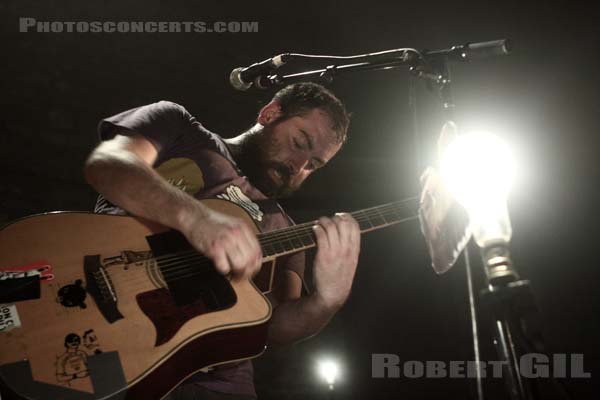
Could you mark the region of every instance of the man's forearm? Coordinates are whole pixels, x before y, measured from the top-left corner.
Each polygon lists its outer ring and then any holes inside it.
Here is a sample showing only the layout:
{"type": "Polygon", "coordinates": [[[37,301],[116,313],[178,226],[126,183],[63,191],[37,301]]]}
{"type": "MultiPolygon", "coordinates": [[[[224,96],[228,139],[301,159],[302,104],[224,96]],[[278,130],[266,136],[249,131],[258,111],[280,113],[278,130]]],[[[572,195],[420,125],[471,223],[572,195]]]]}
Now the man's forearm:
{"type": "Polygon", "coordinates": [[[100,193],[110,201],[134,215],[151,220],[172,228],[181,230],[187,215],[197,210],[199,203],[184,192],[174,187],[162,178],[148,165],[134,154],[123,151],[113,154],[101,151],[95,151],[89,158],[85,167],[85,175],[88,182],[100,193]]]}
{"type": "Polygon", "coordinates": [[[360,247],[360,233],[358,223],[348,214],[338,214],[332,218],[320,218],[314,228],[318,247],[313,266],[313,275],[314,290],[311,295],[293,300],[283,301],[274,311],[269,331],[269,339],[275,343],[285,344],[297,341],[316,334],[325,326],[336,312],[341,308],[348,298],[357,264],[360,247]]]}
{"type": "Polygon", "coordinates": [[[312,295],[295,300],[282,303],[275,309],[270,322],[269,333],[269,338],[272,343],[279,344],[289,344],[307,338],[316,334],[325,326],[342,305],[327,305],[319,298],[317,294],[313,293],[312,295]]]}
{"type": "Polygon", "coordinates": [[[117,135],[116,137],[99,145],[91,154],[85,165],[85,175],[87,180],[95,189],[109,200],[134,215],[151,220],[181,232],[195,249],[213,261],[216,270],[224,275],[251,276],[260,268],[262,258],[259,244],[253,230],[242,220],[211,209],[183,191],[173,186],[151,168],[158,156],[157,148],[141,135],[117,135]]]}

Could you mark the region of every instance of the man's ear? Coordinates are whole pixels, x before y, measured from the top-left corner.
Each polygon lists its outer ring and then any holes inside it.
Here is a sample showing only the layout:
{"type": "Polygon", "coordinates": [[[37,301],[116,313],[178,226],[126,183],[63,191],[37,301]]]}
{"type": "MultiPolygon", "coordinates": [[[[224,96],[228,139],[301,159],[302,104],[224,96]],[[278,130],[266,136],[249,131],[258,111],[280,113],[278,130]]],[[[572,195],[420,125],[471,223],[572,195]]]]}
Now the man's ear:
{"type": "Polygon", "coordinates": [[[281,110],[280,106],[278,102],[272,101],[261,109],[258,116],[257,121],[261,125],[265,126],[270,124],[277,120],[281,115],[281,110]]]}

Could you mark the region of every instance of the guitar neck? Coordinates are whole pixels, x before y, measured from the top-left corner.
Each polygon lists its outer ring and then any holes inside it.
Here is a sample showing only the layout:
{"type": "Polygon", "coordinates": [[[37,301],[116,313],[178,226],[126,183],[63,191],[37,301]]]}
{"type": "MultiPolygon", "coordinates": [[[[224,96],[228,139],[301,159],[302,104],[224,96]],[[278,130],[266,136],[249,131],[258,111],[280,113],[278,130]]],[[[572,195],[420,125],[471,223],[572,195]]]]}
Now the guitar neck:
{"type": "MultiPolygon", "coordinates": [[[[316,223],[316,221],[300,224],[258,235],[259,242],[261,246],[264,258],[269,259],[305,250],[316,246],[316,240],[312,228],[316,223]]],[[[418,200],[416,197],[405,199],[349,213],[355,218],[359,225],[361,233],[364,233],[395,225],[405,221],[417,219],[418,200]]]]}

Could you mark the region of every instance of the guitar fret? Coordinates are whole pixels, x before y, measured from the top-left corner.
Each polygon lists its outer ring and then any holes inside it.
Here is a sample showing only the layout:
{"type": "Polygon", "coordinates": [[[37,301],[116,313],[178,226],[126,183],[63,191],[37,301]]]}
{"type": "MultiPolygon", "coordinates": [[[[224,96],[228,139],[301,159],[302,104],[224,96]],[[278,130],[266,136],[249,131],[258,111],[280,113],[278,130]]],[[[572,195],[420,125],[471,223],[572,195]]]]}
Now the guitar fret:
{"type": "Polygon", "coordinates": [[[273,246],[276,251],[276,253],[284,253],[285,251],[284,247],[281,244],[278,240],[277,240],[273,242],[273,246]]]}
{"type": "Polygon", "coordinates": [[[373,225],[373,227],[377,227],[386,224],[386,222],[384,218],[382,217],[380,212],[379,211],[379,207],[378,207],[374,209],[375,211],[375,215],[374,215],[370,218],[371,222],[373,225]]]}
{"type": "Polygon", "coordinates": [[[313,237],[309,234],[303,234],[300,238],[301,242],[303,246],[311,246],[315,244],[313,237]]]}
{"type": "Polygon", "coordinates": [[[286,236],[286,240],[282,241],[282,246],[284,247],[285,251],[289,251],[294,249],[294,247],[292,243],[290,238],[286,236]]]}
{"type": "Polygon", "coordinates": [[[269,256],[286,253],[312,246],[315,244],[310,234],[305,232],[306,228],[305,226],[298,227],[294,226],[282,231],[264,234],[260,239],[264,255],[269,256]]]}
{"type": "Polygon", "coordinates": [[[273,247],[272,243],[268,243],[268,244],[265,243],[261,245],[263,255],[270,256],[275,255],[276,253],[275,249],[273,247]]]}
{"type": "Polygon", "coordinates": [[[392,221],[388,221],[386,218],[385,209],[384,211],[383,207],[378,207],[377,210],[378,213],[384,222],[384,224],[386,224],[392,221]]]}
{"type": "Polygon", "coordinates": [[[386,222],[387,223],[395,221],[398,219],[397,216],[392,208],[388,208],[388,209],[382,211],[382,216],[386,222]]]}
{"type": "Polygon", "coordinates": [[[297,233],[294,237],[292,237],[291,241],[293,248],[297,249],[298,248],[302,248],[303,246],[302,242],[297,233]]]}
{"type": "Polygon", "coordinates": [[[287,237],[288,242],[290,245],[292,250],[302,247],[298,239],[298,233],[297,228],[292,228],[291,230],[290,228],[290,233],[287,237]]]}
{"type": "Polygon", "coordinates": [[[390,211],[393,213],[393,217],[395,221],[398,221],[402,219],[401,211],[398,206],[398,204],[394,204],[391,209],[390,211]]]}
{"type": "Polygon", "coordinates": [[[354,214],[355,219],[357,220],[359,224],[359,228],[363,231],[368,229],[373,228],[373,225],[368,217],[364,211],[359,211],[354,214]]]}

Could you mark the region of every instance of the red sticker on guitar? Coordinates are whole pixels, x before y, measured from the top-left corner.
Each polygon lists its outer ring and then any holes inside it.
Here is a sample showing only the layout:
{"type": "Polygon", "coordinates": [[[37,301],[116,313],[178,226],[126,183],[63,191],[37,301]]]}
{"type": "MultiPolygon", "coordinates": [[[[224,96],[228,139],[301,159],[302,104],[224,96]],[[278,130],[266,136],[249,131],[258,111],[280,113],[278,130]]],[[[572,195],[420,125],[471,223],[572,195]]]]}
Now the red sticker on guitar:
{"type": "Polygon", "coordinates": [[[39,275],[41,282],[46,283],[54,279],[53,269],[51,265],[48,261],[42,260],[34,263],[22,266],[16,266],[12,267],[0,268],[0,275],[8,275],[8,279],[13,278],[17,278],[27,276],[39,275]]]}

